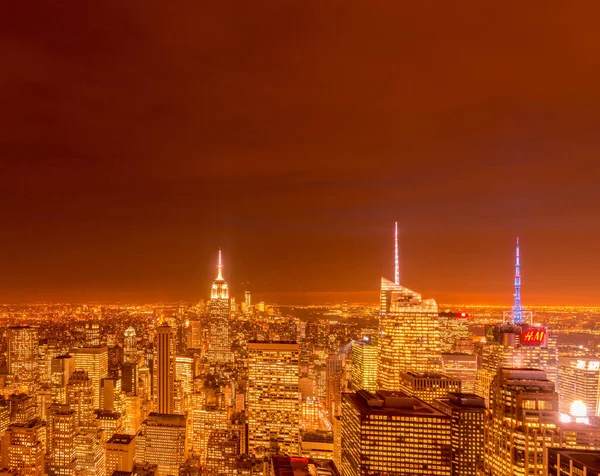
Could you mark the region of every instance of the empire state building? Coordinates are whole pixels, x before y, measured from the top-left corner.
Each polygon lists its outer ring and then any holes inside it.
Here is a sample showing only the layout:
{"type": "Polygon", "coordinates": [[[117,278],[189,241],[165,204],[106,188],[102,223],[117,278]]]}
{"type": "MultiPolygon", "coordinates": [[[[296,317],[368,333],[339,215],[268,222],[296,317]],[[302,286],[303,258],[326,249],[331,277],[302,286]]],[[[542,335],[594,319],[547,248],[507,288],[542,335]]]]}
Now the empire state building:
{"type": "Polygon", "coordinates": [[[213,282],[211,290],[211,298],[209,310],[209,337],[208,358],[211,363],[222,363],[231,361],[231,346],[229,334],[230,308],[228,283],[223,279],[221,250],[219,250],[218,273],[216,278],[213,282]]]}

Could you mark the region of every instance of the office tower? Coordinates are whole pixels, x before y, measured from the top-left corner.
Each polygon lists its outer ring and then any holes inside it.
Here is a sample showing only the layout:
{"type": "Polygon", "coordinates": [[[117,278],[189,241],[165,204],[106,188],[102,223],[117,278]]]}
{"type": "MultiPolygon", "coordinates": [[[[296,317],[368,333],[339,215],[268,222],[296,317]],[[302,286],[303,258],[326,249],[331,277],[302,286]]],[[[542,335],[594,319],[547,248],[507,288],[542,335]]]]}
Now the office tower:
{"type": "Polygon", "coordinates": [[[240,442],[237,436],[230,431],[226,430],[212,430],[210,434],[207,451],[206,465],[208,469],[216,474],[233,474],[236,467],[236,460],[240,453],[240,442]]]}
{"type": "Polygon", "coordinates": [[[125,330],[124,335],[124,363],[131,364],[137,364],[139,360],[137,349],[137,339],[136,332],[134,328],[130,326],[130,327],[125,330]]]}
{"type": "Polygon", "coordinates": [[[352,389],[357,390],[364,389],[368,391],[373,392],[377,390],[378,343],[377,336],[364,336],[361,340],[353,341],[351,349],[352,381],[352,389]]]}
{"type": "Polygon", "coordinates": [[[549,448],[547,457],[548,465],[547,476],[596,476],[600,475],[600,460],[598,457],[598,451],[594,450],[579,450],[555,448],[549,448]]]}
{"type": "Polygon", "coordinates": [[[558,360],[556,344],[556,336],[551,335],[546,327],[534,326],[530,324],[532,320],[532,313],[522,306],[519,243],[517,239],[515,270],[515,290],[514,295],[515,301],[512,309],[504,313],[505,322],[486,329],[486,343],[483,349],[477,377],[476,393],[489,400],[490,387],[499,367],[512,368],[531,368],[544,370],[549,380],[556,384],[558,375],[558,360]]]}
{"type": "Polygon", "coordinates": [[[151,413],[143,423],[140,432],[136,438],[135,463],[148,463],[157,465],[157,476],[178,475],[180,466],[187,459],[186,440],[186,418],[182,415],[151,413]]]}
{"type": "Polygon", "coordinates": [[[246,315],[250,315],[252,311],[251,302],[251,292],[249,291],[245,291],[245,300],[244,304],[245,309],[244,310],[246,315]]]}
{"type": "Polygon", "coordinates": [[[382,391],[373,394],[364,390],[353,393],[345,393],[342,398],[341,433],[341,472],[346,476],[364,476],[375,474],[446,475],[451,475],[451,430],[450,417],[420,400],[400,392],[382,391]]]}
{"type": "Polygon", "coordinates": [[[26,326],[13,326],[8,328],[7,333],[7,357],[8,373],[16,384],[23,387],[29,391],[39,380],[38,369],[39,362],[38,349],[38,332],[37,328],[26,326]]]}
{"type": "Polygon", "coordinates": [[[94,393],[94,398],[93,402],[95,410],[100,408],[100,380],[104,378],[108,377],[108,348],[104,346],[102,347],[92,347],[74,348],[71,352],[75,359],[75,368],[78,370],[85,370],[92,382],[92,386],[94,393]]]}
{"type": "Polygon", "coordinates": [[[107,475],[112,475],[114,471],[129,471],[127,472],[133,471],[135,451],[135,435],[121,434],[114,434],[106,443],[106,471],[107,475]]]}
{"type": "Polygon", "coordinates": [[[194,358],[190,356],[186,355],[177,355],[175,359],[176,376],[176,380],[180,381],[182,384],[183,391],[185,395],[191,394],[193,390],[194,368],[194,358]]]}
{"type": "Polygon", "coordinates": [[[230,313],[229,292],[227,282],[223,279],[221,251],[219,249],[218,273],[217,277],[213,283],[211,291],[211,299],[209,307],[209,337],[208,358],[210,362],[216,363],[231,362],[231,345],[229,333],[230,319],[230,313]]]}
{"type": "Polygon", "coordinates": [[[106,476],[106,468],[105,451],[103,443],[97,430],[96,431],[81,432],[74,437],[76,465],[76,471],[78,475],[91,476],[106,476]]]}
{"type": "Polygon", "coordinates": [[[248,402],[247,406],[248,418],[249,450],[262,445],[268,448],[273,444],[277,444],[280,450],[289,454],[296,454],[298,450],[299,436],[299,345],[294,342],[269,342],[249,341],[248,346],[248,402]]]}
{"type": "Polygon", "coordinates": [[[172,414],[174,411],[174,350],[172,336],[172,328],[167,325],[162,325],[157,328],[157,363],[156,367],[157,377],[157,387],[156,391],[157,397],[157,405],[158,413],[165,414],[172,414]]]}
{"type": "Polygon", "coordinates": [[[100,346],[100,325],[96,322],[87,322],[84,327],[85,341],[85,347],[95,347],[100,346]]]}
{"type": "Polygon", "coordinates": [[[397,227],[396,223],[395,247],[396,255],[395,283],[383,278],[381,282],[379,331],[378,374],[379,388],[390,390],[399,390],[399,374],[403,371],[428,372],[440,371],[441,359],[440,342],[437,303],[432,299],[422,299],[421,295],[399,284],[397,227]]]}
{"type": "Polygon", "coordinates": [[[463,393],[475,393],[476,387],[478,364],[476,355],[457,353],[444,353],[442,356],[442,372],[445,374],[458,379],[461,381],[461,388],[463,393]]]}
{"type": "Polygon", "coordinates": [[[202,338],[202,323],[199,319],[194,319],[190,321],[190,328],[188,336],[188,349],[192,349],[197,350],[202,348],[203,339],[202,338]]]}
{"type": "Polygon", "coordinates": [[[94,411],[96,419],[96,423],[99,428],[104,431],[105,439],[109,438],[113,435],[117,433],[122,433],[123,423],[123,416],[119,413],[106,410],[101,410],[99,409],[94,411]]]}
{"type": "Polygon", "coordinates": [[[442,353],[447,353],[456,352],[458,345],[469,339],[468,316],[466,312],[455,312],[446,310],[439,313],[440,348],[442,353]]]}
{"type": "Polygon", "coordinates": [[[37,411],[35,397],[21,393],[22,394],[11,394],[8,399],[8,404],[10,411],[10,423],[27,423],[36,417],[37,411]]]}
{"type": "Polygon", "coordinates": [[[121,391],[121,380],[116,378],[105,378],[100,380],[100,409],[101,409],[113,412],[121,412],[122,408],[121,391]]]}
{"type": "Polygon", "coordinates": [[[326,380],[327,384],[326,395],[326,408],[330,421],[335,416],[340,414],[341,408],[342,379],[343,373],[342,359],[338,354],[333,354],[328,356],[326,363],[326,380]]]}
{"type": "Polygon", "coordinates": [[[138,363],[126,363],[122,365],[121,374],[121,387],[123,392],[127,394],[136,395],[138,394],[138,363]]]}
{"type": "Polygon", "coordinates": [[[53,403],[48,410],[48,439],[47,446],[49,474],[53,476],[74,476],[76,469],[75,442],[76,429],[75,422],[75,412],[71,409],[69,405],[53,403]]]}
{"type": "Polygon", "coordinates": [[[449,393],[461,393],[461,383],[459,379],[440,373],[429,373],[401,372],[400,377],[400,390],[410,396],[416,397],[431,405],[435,398],[446,398],[449,393]]]}
{"type": "Polygon", "coordinates": [[[599,402],[600,382],[600,361],[596,358],[572,357],[560,357],[558,361],[558,380],[559,412],[566,414],[571,414],[571,407],[575,401],[581,401],[585,404],[588,414],[592,416],[600,416],[599,402]]]}
{"type": "Polygon", "coordinates": [[[61,355],[51,359],[51,387],[52,399],[57,403],[66,403],[66,387],[69,381],[71,375],[75,369],[75,360],[73,356],[67,355],[61,355]]]}
{"type": "Polygon", "coordinates": [[[0,395],[0,437],[8,427],[11,422],[11,413],[9,401],[2,395],[0,395]]]}
{"type": "Polygon", "coordinates": [[[548,380],[544,371],[536,369],[500,368],[491,388],[488,415],[485,427],[484,465],[486,474],[497,476],[512,476],[516,474],[533,475],[543,475],[544,444],[550,441],[555,434],[558,420],[558,396],[554,388],[554,383],[548,380]]]}
{"type": "Polygon", "coordinates": [[[501,324],[488,329],[486,339],[488,340],[482,349],[481,363],[478,368],[476,387],[476,393],[489,400],[489,394],[492,382],[497,373],[499,367],[512,368],[531,368],[544,370],[549,380],[555,383],[557,379],[557,358],[556,336],[550,336],[546,328],[540,327],[531,327],[527,325],[517,326],[510,324],[501,324]]]}
{"type": "Polygon", "coordinates": [[[40,380],[40,384],[51,384],[52,375],[51,366],[51,362],[53,358],[57,357],[60,353],[59,349],[58,349],[56,340],[52,339],[40,339],[38,347],[39,357],[39,363],[38,367],[40,380]]]}
{"type": "Polygon", "coordinates": [[[123,397],[123,403],[122,407],[123,411],[123,432],[127,434],[135,434],[140,428],[143,420],[142,413],[142,401],[140,396],[130,394],[123,397]]]}
{"type": "Polygon", "coordinates": [[[44,462],[46,434],[46,425],[37,418],[26,423],[15,423],[10,425],[4,433],[2,437],[1,452],[1,459],[2,467],[20,471],[21,476],[42,476],[45,474],[44,469],[44,462]]]}
{"type": "Polygon", "coordinates": [[[451,422],[451,476],[476,476],[483,466],[484,429],[485,415],[485,400],[481,397],[471,393],[450,393],[447,398],[438,399],[434,400],[432,406],[450,416],[451,422]]]}
{"type": "MultiPolygon", "coordinates": [[[[189,412],[188,421],[190,425],[188,447],[191,453],[198,457],[201,463],[206,463],[209,440],[212,430],[227,430],[229,425],[228,415],[226,410],[214,407],[210,408],[202,408],[200,402],[195,402],[189,412]]],[[[193,394],[197,397],[199,395],[193,394]]]]}
{"type": "Polygon", "coordinates": [[[71,374],[67,388],[67,401],[75,415],[75,427],[89,429],[93,428],[95,419],[93,401],[93,391],[92,382],[89,378],[87,372],[83,370],[77,370],[71,374]]]}

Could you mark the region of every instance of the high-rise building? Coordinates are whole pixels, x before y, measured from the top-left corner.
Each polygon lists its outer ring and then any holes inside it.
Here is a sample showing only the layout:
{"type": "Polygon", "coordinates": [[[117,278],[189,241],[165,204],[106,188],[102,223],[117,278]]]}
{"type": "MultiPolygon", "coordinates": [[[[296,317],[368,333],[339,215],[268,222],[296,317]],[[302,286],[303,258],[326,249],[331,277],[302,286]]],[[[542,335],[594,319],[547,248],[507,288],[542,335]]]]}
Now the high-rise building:
{"type": "Polygon", "coordinates": [[[483,466],[484,429],[485,415],[485,400],[481,397],[471,393],[450,393],[447,398],[434,400],[432,406],[445,413],[451,417],[452,476],[476,476],[483,466]]]}
{"type": "Polygon", "coordinates": [[[429,373],[401,372],[400,377],[400,390],[410,396],[416,397],[431,405],[435,399],[447,397],[449,393],[461,393],[461,383],[459,379],[440,373],[429,373]]]}
{"type": "Polygon", "coordinates": [[[100,346],[100,328],[99,323],[95,322],[89,322],[85,324],[84,332],[85,336],[85,343],[86,347],[95,347],[100,346]]]}
{"type": "Polygon", "coordinates": [[[121,387],[123,392],[127,394],[136,395],[138,394],[138,363],[126,363],[122,365],[121,374],[121,387]]]}
{"type": "Polygon", "coordinates": [[[183,391],[185,395],[191,394],[193,390],[194,368],[194,358],[188,355],[177,355],[175,359],[176,376],[176,380],[180,381],[182,384],[183,391]]]}
{"type": "Polygon", "coordinates": [[[476,393],[489,400],[490,387],[499,367],[512,368],[530,368],[544,370],[549,380],[556,384],[558,375],[557,368],[558,361],[556,343],[556,336],[551,335],[546,327],[532,326],[532,313],[523,307],[521,297],[520,254],[519,240],[517,237],[514,284],[515,289],[513,306],[511,310],[504,313],[505,322],[486,329],[486,344],[483,349],[477,377],[476,393]]]}
{"type": "Polygon", "coordinates": [[[94,393],[94,399],[93,403],[95,409],[100,408],[100,379],[108,377],[108,349],[105,345],[100,347],[92,347],[74,348],[71,352],[75,359],[75,368],[78,370],[85,370],[92,382],[92,386],[94,393]]]}
{"type": "Polygon", "coordinates": [[[131,364],[137,364],[139,360],[139,356],[137,350],[137,337],[136,332],[134,328],[130,326],[124,332],[124,363],[131,364]]]}
{"type": "Polygon", "coordinates": [[[600,475],[600,461],[597,450],[579,450],[555,448],[549,448],[547,457],[548,465],[547,476],[596,476],[600,475]]]}
{"type": "Polygon", "coordinates": [[[340,415],[341,407],[341,394],[343,387],[342,383],[343,371],[342,358],[338,354],[333,354],[328,356],[326,363],[326,408],[331,422],[335,415],[340,415]]]}
{"type": "Polygon", "coordinates": [[[51,392],[53,401],[57,403],[66,403],[67,396],[66,393],[66,387],[69,381],[71,375],[75,369],[75,360],[73,356],[67,355],[62,355],[56,357],[51,360],[51,392]]]}
{"type": "Polygon", "coordinates": [[[36,407],[36,399],[34,396],[21,393],[22,394],[11,394],[8,399],[8,404],[10,411],[10,423],[27,423],[36,417],[37,410],[36,407]]]}
{"type": "Polygon", "coordinates": [[[374,474],[446,475],[451,475],[451,425],[449,416],[418,399],[400,392],[380,391],[375,394],[362,390],[355,393],[345,393],[342,398],[341,433],[341,472],[346,476],[366,476],[374,474]]]}
{"type": "Polygon", "coordinates": [[[575,401],[581,401],[585,405],[588,415],[593,416],[600,416],[599,400],[600,384],[600,359],[593,357],[560,357],[558,367],[558,383],[559,409],[561,413],[571,414],[571,407],[575,401]]]}
{"type": "Polygon", "coordinates": [[[352,381],[352,389],[357,390],[364,389],[368,391],[373,392],[377,390],[378,343],[377,336],[364,336],[361,340],[353,341],[351,349],[352,381]]]}
{"type": "Polygon", "coordinates": [[[188,418],[188,424],[190,425],[188,433],[188,448],[194,455],[198,457],[201,463],[205,464],[207,459],[210,436],[212,431],[221,430],[227,430],[229,424],[227,412],[223,409],[217,408],[198,408],[199,405],[189,411],[188,418]]]}
{"type": "Polygon", "coordinates": [[[76,464],[76,472],[78,475],[93,476],[106,476],[106,472],[105,449],[99,431],[91,431],[87,432],[83,431],[76,434],[74,440],[76,464]]]}
{"type": "Polygon", "coordinates": [[[398,259],[397,224],[396,225],[396,257],[395,282],[382,278],[381,282],[379,330],[378,375],[379,388],[389,390],[398,390],[400,385],[399,376],[401,371],[428,372],[440,371],[441,366],[441,354],[437,303],[432,299],[422,299],[420,294],[400,285],[398,259]]]}
{"type": "Polygon", "coordinates": [[[219,249],[218,273],[216,278],[213,282],[211,290],[211,298],[209,306],[209,340],[208,355],[209,361],[216,363],[231,362],[231,345],[229,332],[230,322],[230,308],[228,284],[223,277],[221,251],[219,249]]]}
{"type": "Polygon", "coordinates": [[[121,434],[114,434],[106,443],[106,469],[107,475],[112,475],[114,471],[129,471],[127,472],[133,471],[135,451],[135,435],[121,434]]]}
{"type": "Polygon", "coordinates": [[[151,413],[143,423],[142,428],[136,438],[135,463],[148,463],[157,465],[156,476],[167,476],[178,475],[180,465],[184,463],[187,458],[186,433],[186,417],[182,415],[151,413]]]}
{"type": "Polygon", "coordinates": [[[174,411],[174,351],[171,326],[166,325],[162,325],[157,328],[157,390],[156,388],[158,413],[165,414],[172,414],[174,411]]]}
{"type": "Polygon", "coordinates": [[[233,432],[226,430],[213,430],[210,433],[207,449],[206,465],[208,469],[216,474],[235,474],[236,466],[236,461],[240,453],[240,443],[239,439],[233,432]]]}
{"type": "Polygon", "coordinates": [[[77,370],[71,374],[67,388],[67,401],[75,415],[75,427],[89,429],[93,428],[95,419],[93,401],[93,391],[92,382],[89,378],[87,372],[83,370],[77,370]]]}
{"type": "Polygon", "coordinates": [[[271,342],[249,341],[248,346],[249,361],[248,366],[248,405],[247,403],[249,446],[250,450],[260,446],[268,448],[276,446],[282,451],[292,454],[297,454],[299,442],[299,351],[299,345],[295,342],[271,342]]]}
{"type": "Polygon", "coordinates": [[[15,423],[10,425],[4,433],[2,437],[1,452],[1,459],[2,467],[17,470],[24,476],[42,476],[45,474],[44,467],[44,457],[46,450],[46,425],[38,419],[34,419],[26,423],[15,423]]]}
{"type": "Polygon", "coordinates": [[[194,319],[190,321],[190,328],[188,336],[189,341],[188,342],[188,349],[201,349],[203,344],[202,333],[203,331],[202,326],[202,322],[198,319],[194,319]]]}
{"type": "Polygon", "coordinates": [[[121,383],[121,379],[109,377],[100,380],[100,407],[98,408],[108,411],[122,412],[122,401],[121,396],[122,392],[121,383]]]}
{"type": "Polygon", "coordinates": [[[75,417],[75,412],[71,409],[69,405],[55,403],[50,406],[48,410],[48,445],[47,449],[48,457],[48,473],[53,476],[74,476],[76,471],[75,438],[76,434],[75,417]]]}
{"type": "Polygon", "coordinates": [[[531,475],[544,475],[544,445],[549,443],[556,433],[558,418],[558,396],[554,388],[554,383],[548,380],[544,371],[537,369],[509,368],[500,368],[494,380],[491,390],[489,408],[486,419],[485,432],[484,464],[485,474],[496,476],[531,475]]]}
{"type": "Polygon", "coordinates": [[[456,352],[457,348],[460,343],[469,339],[468,314],[464,312],[443,311],[439,313],[439,323],[440,341],[441,353],[447,353],[456,352]]]}
{"type": "Polygon", "coordinates": [[[8,343],[7,358],[8,372],[17,384],[24,387],[28,390],[37,383],[39,379],[38,370],[39,361],[38,352],[38,329],[30,326],[13,326],[8,328],[7,333],[7,345],[8,343]]]}
{"type": "Polygon", "coordinates": [[[478,367],[477,356],[475,355],[460,353],[442,353],[442,371],[443,373],[452,377],[457,378],[461,381],[461,388],[463,393],[474,393],[476,389],[477,373],[478,367]]]}

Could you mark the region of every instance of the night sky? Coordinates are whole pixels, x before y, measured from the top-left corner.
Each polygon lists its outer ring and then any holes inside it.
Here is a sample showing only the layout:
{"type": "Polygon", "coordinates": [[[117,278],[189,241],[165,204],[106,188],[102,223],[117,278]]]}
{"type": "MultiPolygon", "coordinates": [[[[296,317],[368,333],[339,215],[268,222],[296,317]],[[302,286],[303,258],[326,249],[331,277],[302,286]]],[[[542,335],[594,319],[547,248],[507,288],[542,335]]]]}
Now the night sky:
{"type": "Polygon", "coordinates": [[[219,246],[224,250],[225,275],[239,300],[246,288],[265,300],[376,300],[380,276],[393,277],[393,221],[400,222],[401,283],[443,303],[511,304],[514,240],[519,234],[523,248],[523,304],[600,304],[600,66],[599,3],[549,2],[398,2],[298,1],[77,2],[4,2],[0,24],[0,302],[59,300],[139,301],[208,299],[219,246]]]}

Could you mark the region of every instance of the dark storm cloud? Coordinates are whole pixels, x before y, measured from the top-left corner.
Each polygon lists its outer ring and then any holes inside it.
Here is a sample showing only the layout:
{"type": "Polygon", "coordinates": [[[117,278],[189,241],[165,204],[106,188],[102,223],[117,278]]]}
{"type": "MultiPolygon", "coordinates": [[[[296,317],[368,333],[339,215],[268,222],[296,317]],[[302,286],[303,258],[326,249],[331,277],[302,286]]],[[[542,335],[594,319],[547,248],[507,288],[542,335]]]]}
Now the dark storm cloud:
{"type": "Polygon", "coordinates": [[[256,291],[359,291],[377,288],[378,276],[391,273],[389,230],[394,219],[401,221],[403,280],[417,289],[463,298],[504,294],[509,302],[513,237],[522,234],[527,292],[539,302],[558,294],[592,302],[600,264],[597,184],[600,146],[600,50],[595,21],[598,12],[563,2],[487,4],[473,1],[460,4],[404,5],[400,2],[308,2],[304,1],[140,3],[107,1],[96,5],[68,1],[57,4],[12,2],[0,18],[1,89],[0,144],[2,233],[0,243],[2,297],[10,301],[61,296],[70,299],[193,299],[205,297],[216,248],[222,245],[234,291],[242,292],[242,281],[256,291]]]}

